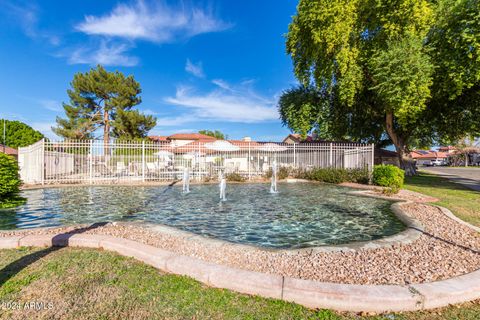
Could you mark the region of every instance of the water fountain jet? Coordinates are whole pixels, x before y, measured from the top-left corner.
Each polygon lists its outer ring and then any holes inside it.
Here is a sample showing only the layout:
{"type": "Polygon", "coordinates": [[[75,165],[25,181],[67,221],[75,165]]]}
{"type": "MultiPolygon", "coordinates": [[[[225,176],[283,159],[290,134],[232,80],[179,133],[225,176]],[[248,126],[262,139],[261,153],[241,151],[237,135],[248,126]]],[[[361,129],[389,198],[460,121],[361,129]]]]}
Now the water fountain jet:
{"type": "Polygon", "coordinates": [[[226,180],[224,176],[223,172],[220,172],[219,180],[220,180],[219,188],[220,190],[220,200],[222,201],[226,201],[226,180]]]}
{"type": "Polygon", "coordinates": [[[190,177],[189,168],[185,168],[183,173],[183,177],[182,181],[183,183],[183,193],[189,193],[190,191],[189,187],[190,185],[190,177]]]}
{"type": "Polygon", "coordinates": [[[277,163],[275,159],[272,163],[272,171],[271,184],[270,193],[278,193],[277,186],[277,163]]]}

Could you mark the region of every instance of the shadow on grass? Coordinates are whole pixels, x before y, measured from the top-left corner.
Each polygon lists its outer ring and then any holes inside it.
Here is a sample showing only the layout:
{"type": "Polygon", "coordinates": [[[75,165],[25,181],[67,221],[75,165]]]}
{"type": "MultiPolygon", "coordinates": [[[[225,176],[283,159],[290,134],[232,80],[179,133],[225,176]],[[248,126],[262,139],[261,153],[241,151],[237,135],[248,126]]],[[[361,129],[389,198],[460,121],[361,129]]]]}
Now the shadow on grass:
{"type": "Polygon", "coordinates": [[[70,232],[57,235],[52,238],[52,246],[32,253],[21,257],[20,259],[14,261],[6,266],[0,270],[0,287],[4,285],[9,279],[13,277],[27,267],[32,264],[48,255],[61,249],[68,245],[68,241],[70,237],[76,234],[80,234],[99,227],[103,226],[107,224],[107,222],[100,223],[95,223],[91,225],[86,227],[73,230],[70,232]]]}
{"type": "Polygon", "coordinates": [[[442,190],[449,191],[449,190],[462,191],[476,192],[476,191],[459,183],[462,181],[466,184],[473,185],[478,185],[478,181],[476,180],[466,178],[454,177],[450,180],[444,177],[433,174],[422,172],[420,172],[419,175],[411,177],[405,177],[405,184],[408,186],[428,188],[434,188],[440,191],[442,190]],[[458,180],[458,183],[454,182],[453,179],[458,180]]]}
{"type": "Polygon", "coordinates": [[[445,178],[433,175],[434,174],[419,173],[419,175],[410,177],[405,177],[405,184],[410,186],[430,188],[436,188],[440,190],[442,189],[457,190],[470,190],[465,187],[456,184],[452,182],[445,178]]]}
{"type": "Polygon", "coordinates": [[[475,248],[471,248],[454,242],[446,239],[444,239],[435,235],[420,229],[414,227],[410,227],[420,232],[425,235],[435,239],[451,245],[454,246],[455,246],[464,250],[472,252],[472,253],[480,255],[480,251],[479,250],[475,248]]]}

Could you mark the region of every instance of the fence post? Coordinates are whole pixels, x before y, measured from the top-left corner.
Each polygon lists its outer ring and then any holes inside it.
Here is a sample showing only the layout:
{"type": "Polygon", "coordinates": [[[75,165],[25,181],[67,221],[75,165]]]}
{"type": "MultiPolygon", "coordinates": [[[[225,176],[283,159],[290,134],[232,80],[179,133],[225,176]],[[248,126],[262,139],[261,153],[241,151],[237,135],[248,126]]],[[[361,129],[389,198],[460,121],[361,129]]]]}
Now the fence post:
{"type": "Polygon", "coordinates": [[[374,160],[374,154],[375,146],[373,142],[371,145],[371,156],[370,171],[373,172],[374,160]]]}
{"type": "Polygon", "coordinates": [[[44,185],[45,175],[45,169],[46,171],[45,164],[45,139],[44,137],[41,141],[41,165],[41,184],[44,185]]]}
{"type": "Polygon", "coordinates": [[[360,167],[359,164],[359,158],[360,148],[357,147],[355,150],[356,150],[356,159],[355,168],[359,168],[360,167]]]}
{"type": "Polygon", "coordinates": [[[329,167],[332,167],[333,161],[333,144],[331,141],[330,145],[329,156],[329,167]]]}
{"type": "Polygon", "coordinates": [[[296,167],[296,143],[294,143],[293,146],[293,165],[295,169],[296,167]]]}
{"type": "Polygon", "coordinates": [[[89,157],[90,158],[89,165],[89,183],[92,184],[93,180],[93,140],[90,140],[89,157]]]}
{"type": "Polygon", "coordinates": [[[145,142],[143,139],[142,144],[142,182],[145,182],[145,164],[146,166],[145,161],[145,142]]]}
{"type": "MultiPolygon", "coordinates": [[[[201,181],[202,174],[202,170],[201,157],[201,148],[200,141],[198,141],[197,144],[198,147],[197,150],[198,151],[195,159],[196,159],[197,164],[196,162],[197,172],[196,179],[197,181],[201,181]]],[[[192,168],[193,174],[194,176],[195,174],[195,168],[192,168]]]]}
{"type": "Polygon", "coordinates": [[[251,171],[250,167],[251,157],[251,144],[249,140],[248,145],[248,159],[247,163],[248,169],[248,175],[250,181],[251,179],[251,171]]]}

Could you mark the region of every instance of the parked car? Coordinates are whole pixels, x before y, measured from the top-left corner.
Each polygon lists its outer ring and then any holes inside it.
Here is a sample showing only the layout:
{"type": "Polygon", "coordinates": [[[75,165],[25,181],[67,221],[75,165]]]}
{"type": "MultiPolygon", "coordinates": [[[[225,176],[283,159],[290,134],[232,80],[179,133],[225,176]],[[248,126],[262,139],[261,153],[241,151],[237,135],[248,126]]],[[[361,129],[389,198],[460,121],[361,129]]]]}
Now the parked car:
{"type": "Polygon", "coordinates": [[[424,162],[424,166],[442,166],[446,165],[445,161],[444,160],[436,159],[435,160],[431,160],[427,161],[424,162]]]}

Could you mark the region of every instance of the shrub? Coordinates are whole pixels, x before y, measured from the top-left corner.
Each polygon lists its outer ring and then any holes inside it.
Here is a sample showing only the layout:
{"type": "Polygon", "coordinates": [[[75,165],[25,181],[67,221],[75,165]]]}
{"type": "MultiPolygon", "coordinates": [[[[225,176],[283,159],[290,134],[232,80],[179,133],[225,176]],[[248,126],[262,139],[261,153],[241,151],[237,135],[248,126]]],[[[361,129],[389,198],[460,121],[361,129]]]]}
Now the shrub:
{"type": "Polygon", "coordinates": [[[247,179],[238,173],[234,172],[226,175],[225,177],[227,181],[238,182],[245,182],[246,180],[247,179]]]}
{"type": "Polygon", "coordinates": [[[0,153],[0,200],[7,197],[18,193],[21,182],[19,176],[18,170],[19,170],[16,160],[12,157],[2,153],[0,153]]]}
{"type": "Polygon", "coordinates": [[[374,167],[373,174],[372,178],[373,184],[380,186],[387,187],[387,193],[397,193],[403,185],[404,181],[404,171],[397,167],[393,165],[376,165],[374,167]]]}
{"type": "Polygon", "coordinates": [[[8,208],[16,206],[24,202],[23,198],[18,197],[19,188],[21,184],[18,171],[19,169],[16,160],[12,157],[2,153],[0,153],[0,208],[8,208]]]}
{"type": "Polygon", "coordinates": [[[308,171],[302,170],[296,172],[294,177],[298,178],[336,184],[345,182],[364,183],[368,183],[369,179],[369,173],[367,169],[348,169],[326,168],[316,168],[308,171]]]}
{"type": "MultiPolygon", "coordinates": [[[[281,180],[288,178],[290,175],[290,171],[288,167],[281,167],[277,169],[277,177],[280,181],[281,180]]],[[[270,167],[266,172],[264,176],[268,179],[272,177],[272,170],[270,167]]]]}

